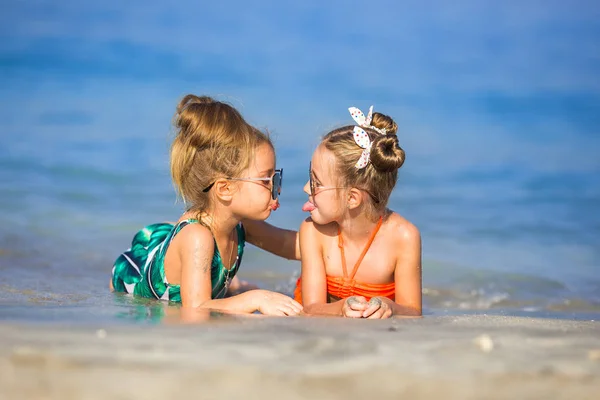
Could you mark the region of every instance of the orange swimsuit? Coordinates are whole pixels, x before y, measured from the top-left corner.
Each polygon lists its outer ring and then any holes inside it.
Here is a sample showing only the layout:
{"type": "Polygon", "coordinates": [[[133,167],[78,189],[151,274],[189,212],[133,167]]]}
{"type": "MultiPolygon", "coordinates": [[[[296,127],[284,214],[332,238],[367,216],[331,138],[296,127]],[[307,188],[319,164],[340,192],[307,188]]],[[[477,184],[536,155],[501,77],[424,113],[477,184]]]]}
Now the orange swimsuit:
{"type": "MultiPolygon", "coordinates": [[[[354,278],[359,266],[371,245],[382,223],[381,217],[367,244],[357,261],[350,276],[347,273],[346,263],[344,253],[343,240],[340,229],[338,227],[338,247],[340,248],[342,263],[343,277],[326,275],[327,281],[327,286],[328,302],[330,302],[356,295],[365,297],[368,301],[373,297],[387,297],[395,301],[395,283],[379,284],[373,284],[357,282],[354,278]]],[[[301,278],[299,278],[294,293],[295,300],[302,304],[301,278]]]]}

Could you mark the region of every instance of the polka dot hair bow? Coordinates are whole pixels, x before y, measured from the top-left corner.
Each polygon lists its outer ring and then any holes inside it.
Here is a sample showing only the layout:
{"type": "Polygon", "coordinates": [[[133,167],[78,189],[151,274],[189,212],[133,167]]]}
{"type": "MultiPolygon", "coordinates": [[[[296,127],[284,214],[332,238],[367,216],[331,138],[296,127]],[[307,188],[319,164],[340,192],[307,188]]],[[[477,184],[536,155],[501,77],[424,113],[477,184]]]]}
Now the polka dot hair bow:
{"type": "Polygon", "coordinates": [[[370,106],[368,115],[365,117],[364,113],[359,109],[355,107],[351,107],[348,109],[352,117],[357,124],[361,127],[368,127],[374,130],[380,134],[384,135],[387,133],[385,128],[381,129],[371,125],[372,119],[373,110],[373,106],[370,106]]]}
{"type": "Polygon", "coordinates": [[[361,169],[367,166],[370,158],[370,152],[372,143],[368,135],[365,130],[358,126],[355,126],[353,132],[353,136],[356,143],[359,146],[363,149],[362,153],[359,159],[354,166],[358,169],[361,169]]]}

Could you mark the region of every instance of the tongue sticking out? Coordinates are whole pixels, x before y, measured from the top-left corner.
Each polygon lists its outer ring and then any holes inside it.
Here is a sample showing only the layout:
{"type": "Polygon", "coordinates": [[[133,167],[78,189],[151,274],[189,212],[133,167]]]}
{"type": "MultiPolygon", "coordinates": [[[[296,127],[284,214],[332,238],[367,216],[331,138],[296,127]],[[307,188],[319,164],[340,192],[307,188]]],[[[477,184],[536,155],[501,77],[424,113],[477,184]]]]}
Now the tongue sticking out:
{"type": "Polygon", "coordinates": [[[305,203],[302,208],[302,211],[308,212],[312,212],[316,207],[314,204],[309,201],[305,203]]]}

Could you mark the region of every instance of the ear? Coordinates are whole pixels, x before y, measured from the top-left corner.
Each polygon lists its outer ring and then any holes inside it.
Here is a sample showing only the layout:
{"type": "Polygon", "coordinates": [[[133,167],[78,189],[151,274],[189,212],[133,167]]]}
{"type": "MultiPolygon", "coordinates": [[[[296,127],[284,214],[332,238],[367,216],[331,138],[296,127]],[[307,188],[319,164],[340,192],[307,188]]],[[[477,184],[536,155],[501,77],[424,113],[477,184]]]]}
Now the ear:
{"type": "Polygon", "coordinates": [[[348,192],[347,203],[349,209],[354,209],[358,207],[362,204],[363,200],[363,192],[360,190],[355,188],[351,188],[348,192]]]}
{"type": "Polygon", "coordinates": [[[215,183],[213,187],[214,192],[217,197],[218,198],[223,201],[231,201],[233,196],[234,190],[233,186],[230,181],[223,179],[218,179],[215,183]]]}

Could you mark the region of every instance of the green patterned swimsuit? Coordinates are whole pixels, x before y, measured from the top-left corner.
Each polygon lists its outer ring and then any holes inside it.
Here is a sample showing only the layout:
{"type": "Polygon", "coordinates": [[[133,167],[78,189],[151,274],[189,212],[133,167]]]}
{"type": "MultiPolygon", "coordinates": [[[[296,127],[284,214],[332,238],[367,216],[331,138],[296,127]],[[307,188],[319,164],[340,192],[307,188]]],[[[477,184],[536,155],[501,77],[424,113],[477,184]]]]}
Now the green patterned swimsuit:
{"type": "MultiPolygon", "coordinates": [[[[119,256],[115,262],[112,273],[112,282],[115,292],[124,292],[143,297],[160,299],[175,302],[181,302],[180,285],[168,284],[164,268],[164,260],[167,249],[173,239],[182,228],[191,223],[198,223],[197,219],[187,219],[175,225],[167,223],[161,223],[150,225],[142,229],[134,236],[131,248],[119,256]]],[[[245,231],[240,223],[236,227],[238,238],[237,258],[234,265],[228,270],[224,266],[215,241],[214,254],[211,267],[212,299],[223,298],[226,294],[230,282],[237,272],[241,263],[245,242],[245,231]]]]}

